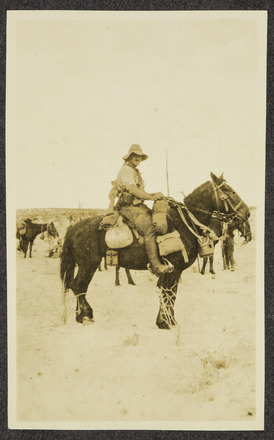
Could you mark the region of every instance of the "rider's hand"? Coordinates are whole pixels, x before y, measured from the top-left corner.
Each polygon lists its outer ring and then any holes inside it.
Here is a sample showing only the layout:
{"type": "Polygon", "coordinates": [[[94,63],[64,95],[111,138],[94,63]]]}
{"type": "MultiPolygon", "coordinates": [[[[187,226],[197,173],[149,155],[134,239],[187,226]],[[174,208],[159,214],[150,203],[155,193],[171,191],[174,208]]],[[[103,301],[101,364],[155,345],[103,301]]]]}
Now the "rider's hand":
{"type": "Polygon", "coordinates": [[[153,200],[154,201],[161,199],[163,199],[166,197],[162,194],[164,193],[158,192],[156,193],[154,193],[152,194],[153,200]]]}

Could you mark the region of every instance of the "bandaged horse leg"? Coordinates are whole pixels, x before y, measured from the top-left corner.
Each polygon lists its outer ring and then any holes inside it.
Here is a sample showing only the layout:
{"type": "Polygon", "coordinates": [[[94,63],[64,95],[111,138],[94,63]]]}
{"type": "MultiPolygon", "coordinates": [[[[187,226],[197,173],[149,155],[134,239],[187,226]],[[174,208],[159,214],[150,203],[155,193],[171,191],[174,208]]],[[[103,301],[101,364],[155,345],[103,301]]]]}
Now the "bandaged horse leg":
{"type": "Polygon", "coordinates": [[[181,271],[177,271],[170,274],[163,275],[159,280],[158,286],[161,288],[160,301],[160,307],[156,322],[156,325],[161,329],[170,329],[176,325],[177,323],[175,319],[174,306],[176,298],[178,286],[180,275],[181,271]]]}
{"type": "Polygon", "coordinates": [[[86,299],[86,294],[88,286],[96,270],[97,266],[89,267],[80,266],[77,274],[75,278],[72,282],[70,287],[73,291],[77,299],[76,310],[76,321],[80,323],[84,320],[89,321],[93,321],[93,311],[86,299]]]}

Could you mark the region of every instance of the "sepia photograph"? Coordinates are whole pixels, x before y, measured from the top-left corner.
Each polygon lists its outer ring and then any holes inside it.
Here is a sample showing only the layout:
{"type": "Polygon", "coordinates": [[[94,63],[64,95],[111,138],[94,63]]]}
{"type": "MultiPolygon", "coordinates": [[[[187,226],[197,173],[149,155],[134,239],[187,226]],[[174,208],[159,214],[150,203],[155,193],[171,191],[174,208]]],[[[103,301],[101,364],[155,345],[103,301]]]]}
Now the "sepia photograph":
{"type": "Polygon", "coordinates": [[[6,140],[7,277],[8,333],[8,429],[105,430],[200,430],[247,431],[264,429],[264,334],[264,246],[267,11],[29,11],[9,10],[7,15],[6,140]]]}

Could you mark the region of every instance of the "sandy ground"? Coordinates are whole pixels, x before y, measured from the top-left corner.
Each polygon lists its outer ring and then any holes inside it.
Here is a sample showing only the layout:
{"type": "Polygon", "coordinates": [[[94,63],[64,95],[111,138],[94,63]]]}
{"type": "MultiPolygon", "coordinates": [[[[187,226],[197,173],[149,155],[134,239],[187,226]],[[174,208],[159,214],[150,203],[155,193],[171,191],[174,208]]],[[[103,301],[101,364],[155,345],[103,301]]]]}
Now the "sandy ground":
{"type": "MultiPolygon", "coordinates": [[[[26,422],[69,421],[87,422],[100,421],[254,421],[256,417],[256,365],[255,360],[256,309],[255,260],[256,238],[246,246],[242,246],[242,241],[236,233],[235,255],[236,263],[236,272],[222,270],[220,245],[216,246],[215,261],[216,275],[198,273],[197,262],[182,274],[182,281],[179,285],[175,311],[179,326],[170,331],[159,330],[155,323],[159,305],[159,292],[156,286],[156,278],[147,271],[131,271],[137,286],[128,285],[125,272],[121,269],[121,287],[114,287],[114,267],[96,273],[87,293],[87,299],[93,308],[95,321],[93,325],[82,325],[75,322],[75,299],[71,291],[66,295],[67,323],[63,322],[62,291],[58,273],[59,258],[47,258],[48,243],[37,238],[34,243],[32,260],[17,252],[17,420],[26,422]]],[[[62,224],[56,224],[58,230],[62,229],[62,224]]],[[[252,227],[254,233],[255,227],[253,218],[252,227]]]]}

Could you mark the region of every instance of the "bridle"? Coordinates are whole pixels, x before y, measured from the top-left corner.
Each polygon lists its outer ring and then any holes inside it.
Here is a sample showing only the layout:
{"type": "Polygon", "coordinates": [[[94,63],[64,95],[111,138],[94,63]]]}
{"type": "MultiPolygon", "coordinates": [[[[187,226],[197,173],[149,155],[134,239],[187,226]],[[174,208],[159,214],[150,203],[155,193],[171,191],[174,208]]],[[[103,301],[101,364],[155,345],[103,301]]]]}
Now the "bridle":
{"type": "Polygon", "coordinates": [[[238,208],[244,203],[241,198],[240,201],[235,207],[230,199],[227,194],[225,194],[221,188],[223,186],[224,182],[218,185],[214,185],[214,182],[211,182],[215,196],[217,209],[212,212],[208,211],[198,208],[194,208],[187,205],[183,203],[178,202],[171,197],[168,197],[169,203],[174,206],[177,210],[182,220],[188,228],[198,239],[198,242],[201,237],[198,233],[197,227],[201,229],[205,233],[209,233],[211,240],[222,240],[226,238],[227,234],[227,230],[228,224],[232,222],[236,218],[240,219],[242,223],[244,220],[238,212],[238,208]],[[215,233],[208,227],[202,224],[192,213],[192,211],[197,212],[208,215],[217,219],[221,222],[222,226],[222,237],[217,237],[215,233]],[[187,212],[191,223],[192,223],[192,228],[188,223],[183,212],[184,209],[187,212]],[[220,209],[220,201],[223,202],[224,207],[226,212],[222,212],[220,209]],[[231,207],[232,213],[229,212],[229,206],[231,207]]]}
{"type": "Polygon", "coordinates": [[[244,203],[241,198],[239,202],[235,207],[228,195],[224,193],[224,191],[220,188],[225,184],[224,180],[220,185],[216,185],[211,180],[211,186],[212,184],[214,195],[215,193],[216,205],[217,209],[213,211],[208,211],[203,209],[190,206],[183,203],[176,202],[175,200],[170,197],[168,199],[172,204],[181,206],[190,211],[204,214],[208,215],[213,216],[222,222],[231,222],[234,218],[238,218],[242,221],[245,221],[239,213],[238,210],[240,206],[244,203]],[[225,212],[221,211],[220,206],[223,201],[225,212]],[[231,208],[232,212],[229,212],[229,207],[231,208]]]}
{"type": "Polygon", "coordinates": [[[217,185],[216,186],[212,180],[211,182],[215,196],[217,209],[217,214],[219,213],[222,217],[223,215],[227,216],[230,207],[234,214],[232,214],[232,218],[237,217],[244,221],[238,212],[238,208],[243,204],[243,199],[242,201],[241,197],[239,203],[235,206],[234,207],[228,195],[223,192],[221,188],[224,184],[224,180],[221,184],[217,185]],[[220,199],[223,203],[225,208],[226,213],[222,213],[219,208],[220,204],[219,205],[219,201],[220,199]]]}

